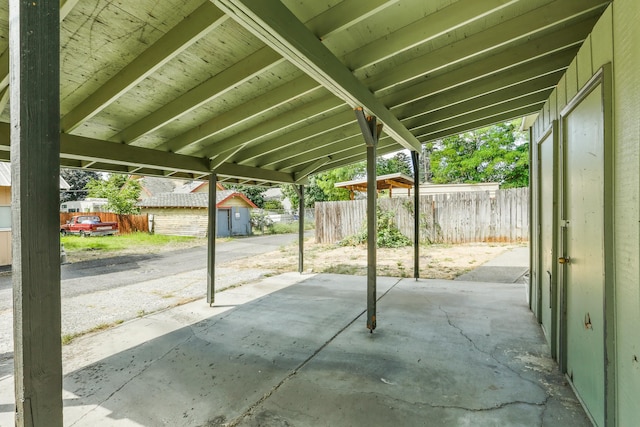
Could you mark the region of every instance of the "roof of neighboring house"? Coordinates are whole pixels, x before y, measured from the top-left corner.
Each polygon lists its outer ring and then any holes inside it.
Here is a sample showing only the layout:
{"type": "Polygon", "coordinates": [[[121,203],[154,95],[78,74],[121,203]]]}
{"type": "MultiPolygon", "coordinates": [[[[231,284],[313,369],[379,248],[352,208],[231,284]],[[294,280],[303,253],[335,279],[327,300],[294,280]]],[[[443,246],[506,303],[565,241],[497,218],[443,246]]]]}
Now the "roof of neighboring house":
{"type": "MultiPolygon", "coordinates": [[[[209,197],[208,193],[161,193],[138,202],[138,206],[142,207],[185,208],[208,208],[209,204],[209,197]]],[[[232,190],[224,190],[216,192],[216,206],[220,207],[228,200],[235,197],[243,199],[251,208],[258,207],[243,194],[232,190]]]]}
{"type": "Polygon", "coordinates": [[[174,191],[178,186],[182,184],[182,181],[177,181],[173,179],[166,178],[152,177],[144,177],[139,180],[142,190],[142,194],[148,197],[163,193],[169,193],[174,191]]]}
{"type": "MultiPolygon", "coordinates": [[[[11,167],[10,163],[6,162],[0,162],[0,186],[11,186],[11,167]]],[[[60,175],[60,189],[66,190],[72,188],[60,175]]]]}

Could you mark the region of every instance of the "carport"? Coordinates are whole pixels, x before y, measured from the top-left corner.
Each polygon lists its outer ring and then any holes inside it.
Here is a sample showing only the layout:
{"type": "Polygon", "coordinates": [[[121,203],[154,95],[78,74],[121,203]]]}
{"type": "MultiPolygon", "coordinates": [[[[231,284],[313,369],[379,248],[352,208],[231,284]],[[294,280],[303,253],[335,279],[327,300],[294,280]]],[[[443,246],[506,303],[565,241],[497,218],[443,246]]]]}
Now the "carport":
{"type": "MultiPolygon", "coordinates": [[[[574,93],[565,88],[565,100],[576,94],[583,81],[598,70],[575,67],[577,53],[589,50],[589,64],[601,66],[603,45],[591,45],[590,33],[600,18],[611,24],[611,31],[639,14],[634,0],[606,0],[446,0],[431,2],[412,0],[332,0],[327,2],[258,0],[96,2],[11,0],[0,5],[0,158],[12,161],[16,396],[18,425],[62,425],[62,385],[60,325],[58,206],[57,178],[60,166],[145,175],[195,178],[263,185],[286,183],[297,185],[302,196],[305,180],[311,174],[368,159],[369,212],[375,212],[375,156],[405,148],[411,150],[415,165],[421,143],[478,127],[543,111],[542,120],[551,114],[548,101],[560,80],[581,70],[574,93]]],[[[370,240],[366,325],[373,332],[376,321],[375,241],[370,240]]],[[[614,426],[622,410],[617,407],[613,371],[607,366],[606,424],[614,426]]],[[[208,301],[213,304],[214,240],[210,239],[208,301]]],[[[630,24],[624,33],[632,47],[638,40],[638,32],[630,24]]],[[[617,73],[638,68],[622,61],[617,73]]],[[[210,230],[215,226],[215,208],[210,210],[210,230]]],[[[215,200],[215,185],[210,185],[210,200],[215,200]]],[[[632,132],[629,141],[637,142],[637,134],[632,132]]],[[[374,214],[368,223],[375,228],[374,214]]]]}

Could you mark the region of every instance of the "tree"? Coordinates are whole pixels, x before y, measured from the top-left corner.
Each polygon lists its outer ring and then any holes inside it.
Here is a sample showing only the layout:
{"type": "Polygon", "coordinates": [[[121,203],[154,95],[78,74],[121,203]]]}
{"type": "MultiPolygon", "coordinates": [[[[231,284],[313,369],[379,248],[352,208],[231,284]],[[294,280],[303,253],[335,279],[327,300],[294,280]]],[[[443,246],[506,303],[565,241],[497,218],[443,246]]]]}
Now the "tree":
{"type": "Polygon", "coordinates": [[[387,158],[381,157],[377,158],[376,171],[377,175],[386,175],[396,173],[401,173],[409,176],[413,176],[412,166],[410,157],[403,151],[397,153],[392,157],[387,158]]]}
{"type": "Polygon", "coordinates": [[[516,130],[519,123],[517,122],[504,123],[455,136],[449,137],[434,143],[431,155],[431,168],[433,175],[433,183],[464,183],[499,182],[503,188],[528,186],[529,145],[524,134],[516,130]]]}
{"type": "Polygon", "coordinates": [[[61,177],[70,185],[70,189],[62,191],[60,197],[60,202],[63,203],[68,201],[81,200],[85,199],[89,192],[84,188],[89,181],[99,179],[99,176],[97,172],[78,169],[70,169],[62,168],[60,172],[61,177]]]}
{"type": "MultiPolygon", "coordinates": [[[[326,196],[322,189],[317,185],[315,177],[313,175],[309,177],[309,181],[304,190],[305,192],[304,196],[305,208],[313,208],[316,202],[321,202],[327,200],[326,196]]],[[[281,186],[281,188],[284,197],[289,199],[293,209],[298,209],[299,205],[299,199],[298,194],[293,184],[285,184],[281,186]]]]}
{"type": "Polygon", "coordinates": [[[336,188],[335,184],[339,182],[349,181],[364,176],[365,168],[364,162],[358,163],[338,168],[319,173],[315,177],[315,181],[326,197],[326,201],[350,200],[350,191],[344,188],[336,188]]]}
{"type": "Polygon", "coordinates": [[[264,197],[265,188],[264,187],[244,185],[238,185],[234,184],[228,186],[229,188],[239,192],[243,194],[248,198],[259,208],[263,208],[265,202],[264,197]]]}
{"type": "Polygon", "coordinates": [[[86,184],[86,188],[90,197],[99,197],[108,199],[106,208],[118,214],[137,214],[140,210],[136,205],[140,196],[141,186],[138,181],[129,179],[127,175],[115,174],[110,174],[108,179],[95,179],[90,181],[86,184]]]}

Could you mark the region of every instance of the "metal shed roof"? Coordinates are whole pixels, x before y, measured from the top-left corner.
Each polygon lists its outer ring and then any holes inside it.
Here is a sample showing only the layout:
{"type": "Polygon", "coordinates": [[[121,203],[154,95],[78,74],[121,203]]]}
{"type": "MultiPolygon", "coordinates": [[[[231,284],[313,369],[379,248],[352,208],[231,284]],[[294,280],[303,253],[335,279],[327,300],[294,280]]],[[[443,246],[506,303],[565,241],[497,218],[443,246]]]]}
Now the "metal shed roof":
{"type": "MultiPolygon", "coordinates": [[[[310,174],[365,159],[365,146],[352,109],[360,107],[385,124],[377,153],[382,154],[405,148],[419,150],[420,143],[539,111],[609,1],[597,0],[330,0],[324,2],[284,0],[181,0],[95,1],[61,0],[61,162],[63,166],[148,175],[201,178],[216,170],[220,179],[253,184],[280,182],[301,183],[310,174]]],[[[9,157],[8,58],[8,1],[0,5],[0,160],[9,157]]]]}

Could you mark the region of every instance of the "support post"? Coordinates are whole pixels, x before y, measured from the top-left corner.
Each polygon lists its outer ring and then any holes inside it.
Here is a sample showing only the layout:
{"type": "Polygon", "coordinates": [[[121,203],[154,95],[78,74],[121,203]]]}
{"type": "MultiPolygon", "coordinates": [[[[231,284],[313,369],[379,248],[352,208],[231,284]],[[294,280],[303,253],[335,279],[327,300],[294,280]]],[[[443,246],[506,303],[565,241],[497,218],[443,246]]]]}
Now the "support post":
{"type": "Polygon", "coordinates": [[[10,0],[9,20],[11,135],[12,251],[13,255],[12,270],[14,329],[14,362],[16,413],[15,425],[20,427],[47,426],[59,427],[63,425],[61,339],[60,248],[58,215],[59,209],[60,101],[59,84],[59,2],[50,1],[10,0]]]}
{"type": "Polygon", "coordinates": [[[419,270],[419,247],[420,231],[419,226],[420,210],[419,173],[419,155],[417,151],[411,151],[411,156],[414,175],[414,277],[417,281],[420,275],[419,270]]]}
{"type": "Polygon", "coordinates": [[[376,170],[377,144],[382,128],[382,124],[378,125],[375,117],[365,117],[363,109],[355,109],[357,119],[364,137],[367,149],[367,327],[372,333],[376,326],[376,297],[377,277],[376,273],[377,257],[377,182],[376,170]]]}
{"type": "Polygon", "coordinates": [[[208,237],[207,272],[207,303],[211,306],[215,301],[215,254],[216,250],[217,220],[217,186],[217,174],[212,172],[209,178],[208,225],[208,237]]]}
{"type": "Polygon", "coordinates": [[[298,214],[299,218],[299,222],[298,239],[299,243],[298,264],[298,270],[301,275],[304,270],[304,240],[305,216],[304,185],[294,186],[299,198],[299,210],[298,214]]]}

